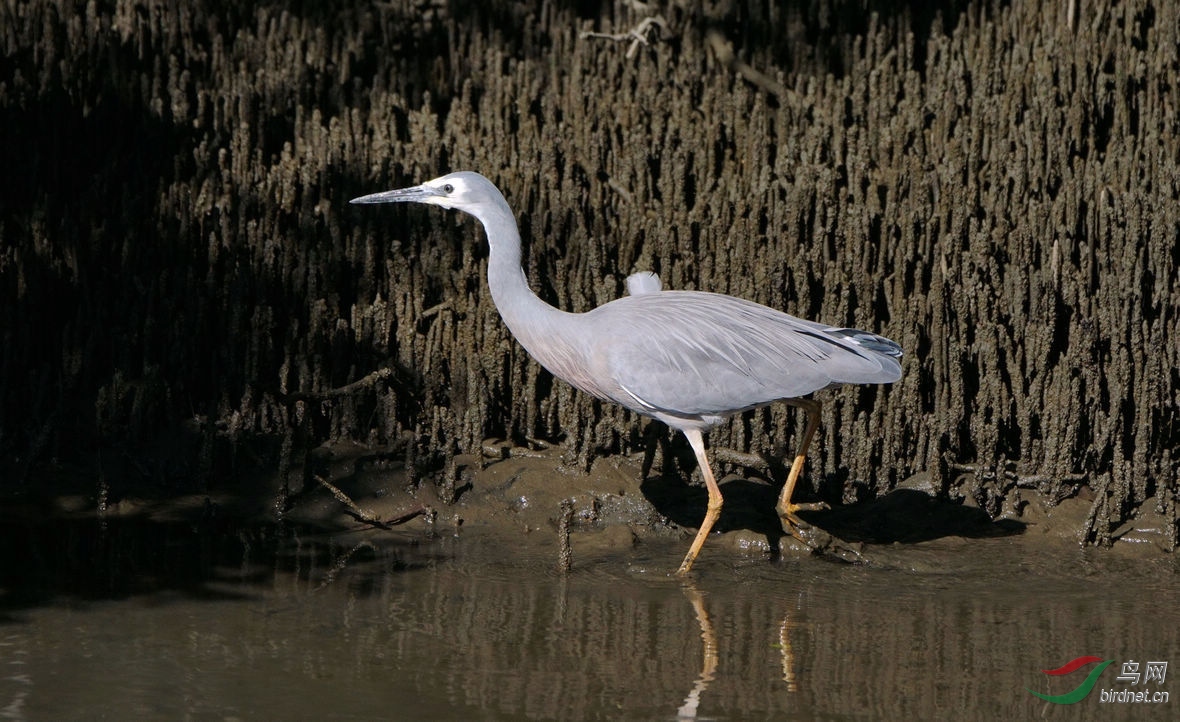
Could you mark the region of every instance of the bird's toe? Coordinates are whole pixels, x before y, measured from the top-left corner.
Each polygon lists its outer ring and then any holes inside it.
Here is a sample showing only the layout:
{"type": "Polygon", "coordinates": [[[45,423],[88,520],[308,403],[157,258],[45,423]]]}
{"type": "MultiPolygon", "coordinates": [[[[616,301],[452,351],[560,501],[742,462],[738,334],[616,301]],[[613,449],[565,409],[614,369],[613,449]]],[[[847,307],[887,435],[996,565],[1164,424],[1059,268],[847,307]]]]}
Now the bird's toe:
{"type": "Polygon", "coordinates": [[[790,538],[785,537],[783,541],[789,547],[797,542],[805,546],[805,550],[795,546],[794,551],[807,551],[812,554],[817,554],[851,563],[863,563],[865,560],[862,554],[860,544],[850,544],[824,530],[801,519],[795,512],[801,510],[826,510],[830,508],[825,502],[804,504],[791,504],[785,513],[780,513],[783,530],[790,538]]]}
{"type": "Polygon", "coordinates": [[[803,520],[796,512],[801,511],[813,511],[826,510],[830,508],[826,503],[822,502],[800,504],[792,503],[788,505],[786,509],[779,508],[779,514],[784,532],[808,547],[814,551],[819,551],[830,545],[833,536],[823,530],[803,520]]]}
{"type": "MultiPolygon", "coordinates": [[[[792,516],[799,511],[825,511],[831,508],[825,501],[810,503],[793,503],[788,506],[788,515],[792,516]]],[[[795,517],[796,521],[799,518],[795,517]]]]}

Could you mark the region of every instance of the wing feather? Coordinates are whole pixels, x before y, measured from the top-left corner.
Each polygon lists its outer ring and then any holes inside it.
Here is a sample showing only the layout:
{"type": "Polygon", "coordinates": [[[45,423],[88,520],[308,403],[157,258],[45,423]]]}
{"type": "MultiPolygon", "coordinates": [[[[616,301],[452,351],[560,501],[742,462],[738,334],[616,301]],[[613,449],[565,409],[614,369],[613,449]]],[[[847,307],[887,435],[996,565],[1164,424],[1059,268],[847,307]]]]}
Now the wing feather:
{"type": "Polygon", "coordinates": [[[657,411],[679,415],[723,415],[780,399],[798,397],[837,383],[886,383],[900,378],[900,348],[892,342],[869,333],[806,321],[752,302],[725,295],[688,291],[668,291],[619,298],[586,314],[591,363],[599,379],[611,378],[612,384],[597,384],[607,397],[640,412],[657,411]]]}

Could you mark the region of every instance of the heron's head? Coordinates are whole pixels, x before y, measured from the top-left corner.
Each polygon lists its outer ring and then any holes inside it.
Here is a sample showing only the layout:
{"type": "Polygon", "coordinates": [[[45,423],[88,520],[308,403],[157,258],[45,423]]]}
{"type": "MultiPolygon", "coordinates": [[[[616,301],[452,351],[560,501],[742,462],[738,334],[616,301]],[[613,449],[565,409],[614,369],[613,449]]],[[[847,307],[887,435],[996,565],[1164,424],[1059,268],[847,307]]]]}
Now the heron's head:
{"type": "Polygon", "coordinates": [[[469,171],[461,171],[442,176],[413,187],[382,192],[351,199],[352,204],[369,204],[399,202],[413,202],[430,204],[465,211],[482,219],[484,212],[498,206],[507,209],[507,205],[498,189],[485,176],[469,171]]]}

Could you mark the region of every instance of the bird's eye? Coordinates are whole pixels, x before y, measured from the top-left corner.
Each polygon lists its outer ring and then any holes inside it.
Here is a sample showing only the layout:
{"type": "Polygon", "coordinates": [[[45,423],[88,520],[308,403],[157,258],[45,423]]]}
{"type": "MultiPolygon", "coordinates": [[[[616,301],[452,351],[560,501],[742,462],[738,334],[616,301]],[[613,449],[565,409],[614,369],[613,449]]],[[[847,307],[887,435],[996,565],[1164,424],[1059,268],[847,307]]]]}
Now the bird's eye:
{"type": "Polygon", "coordinates": [[[442,189],[448,195],[454,192],[454,186],[450,184],[445,184],[442,189]]]}

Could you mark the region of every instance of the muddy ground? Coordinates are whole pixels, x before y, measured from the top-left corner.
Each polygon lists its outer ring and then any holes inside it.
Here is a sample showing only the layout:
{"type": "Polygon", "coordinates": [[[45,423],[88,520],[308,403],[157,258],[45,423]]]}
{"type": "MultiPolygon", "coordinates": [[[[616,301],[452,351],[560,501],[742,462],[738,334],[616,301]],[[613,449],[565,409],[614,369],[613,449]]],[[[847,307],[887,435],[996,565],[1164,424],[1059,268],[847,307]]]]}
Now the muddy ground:
{"type": "MultiPolygon", "coordinates": [[[[288,490],[288,508],[280,514],[273,503],[281,495],[272,478],[244,492],[242,487],[174,497],[142,485],[119,485],[121,491],[99,502],[85,477],[58,478],[57,487],[72,487],[75,492],[37,499],[11,497],[4,504],[6,523],[18,526],[104,520],[112,524],[158,525],[162,531],[179,524],[208,539],[282,529],[341,536],[355,543],[430,545],[447,537],[465,545],[490,545],[503,551],[504,561],[550,556],[554,570],[563,571],[563,553],[571,555],[574,569],[633,558],[661,558],[670,574],[688,547],[705,512],[707,496],[698,471],[676,469],[681,457],[691,463],[691,450],[660,442],[646,453],[597,459],[586,473],[568,449],[516,447],[500,440],[486,440],[479,455],[457,456],[455,480],[444,499],[435,483],[413,483],[401,459],[353,443],[327,446],[314,450],[305,487],[288,490]]],[[[1009,539],[1006,554],[1067,555],[1085,542],[1079,532],[1094,503],[1084,486],[1077,496],[1057,501],[1029,491],[997,518],[987,513],[969,496],[954,498],[939,494],[928,474],[916,474],[884,496],[801,514],[812,526],[801,540],[784,534],[774,508],[785,475],[768,466],[719,478],[726,506],[700,557],[705,563],[730,564],[763,558],[769,562],[802,555],[873,567],[926,571],[969,560],[972,539],[1009,539]]],[[[1118,530],[1112,548],[1120,559],[1151,559],[1168,550],[1168,521],[1158,513],[1141,513],[1118,530]]],[[[796,500],[816,499],[813,492],[801,485],[796,500]]]]}
{"type": "MultiPolygon", "coordinates": [[[[645,455],[622,456],[598,460],[588,474],[575,467],[561,449],[532,450],[488,442],[483,459],[462,458],[455,504],[443,504],[432,485],[408,490],[404,470],[366,470],[367,451],[357,448],[323,449],[325,477],[374,519],[410,524],[411,515],[421,514],[412,524],[435,533],[491,539],[509,549],[518,546],[551,547],[556,566],[563,546],[562,517],[569,515],[569,545],[578,563],[589,564],[606,553],[613,557],[637,545],[688,546],[705,511],[707,495],[697,472],[693,484],[682,474],[644,475],[645,455]]],[[[720,480],[726,504],[703,554],[774,559],[792,555],[818,555],[851,563],[875,565],[920,564],[903,546],[977,538],[1016,537],[1030,549],[1082,544],[1079,531],[1093,504],[1087,494],[1056,502],[1031,491],[1012,508],[994,519],[970,499],[940,498],[928,475],[916,474],[882,497],[829,510],[802,513],[814,526],[803,541],[784,534],[774,508],[783,480],[767,473],[732,474],[720,480]]],[[[1159,514],[1144,514],[1117,531],[1116,537],[1123,555],[1152,557],[1168,549],[1166,520],[1159,514]]],[[[318,487],[311,485],[308,499],[290,511],[290,520],[346,528],[357,527],[357,513],[318,487]]]]}

